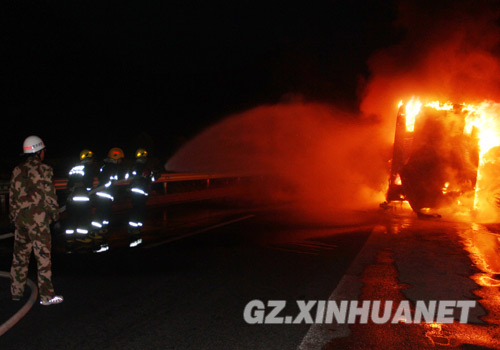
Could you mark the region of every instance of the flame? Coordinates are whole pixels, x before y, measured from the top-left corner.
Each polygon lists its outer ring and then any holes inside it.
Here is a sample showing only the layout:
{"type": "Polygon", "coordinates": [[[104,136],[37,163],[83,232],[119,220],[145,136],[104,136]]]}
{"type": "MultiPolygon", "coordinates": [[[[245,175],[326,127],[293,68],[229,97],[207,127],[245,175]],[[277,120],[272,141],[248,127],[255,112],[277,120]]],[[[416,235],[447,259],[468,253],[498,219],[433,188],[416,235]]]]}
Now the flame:
{"type": "Polygon", "coordinates": [[[430,102],[425,105],[426,107],[430,107],[435,109],[438,110],[443,110],[450,111],[454,109],[454,107],[452,103],[450,102],[442,103],[438,101],[432,101],[434,102],[430,102]]]}
{"type": "Polygon", "coordinates": [[[395,179],[394,182],[396,185],[402,185],[402,183],[401,178],[399,174],[398,173],[395,179]]]}
{"type": "Polygon", "coordinates": [[[486,101],[477,106],[469,105],[463,108],[469,114],[466,118],[466,128],[468,132],[474,127],[478,131],[479,158],[479,162],[475,192],[474,208],[476,211],[479,220],[487,222],[498,220],[499,210],[495,201],[495,196],[498,195],[497,183],[499,180],[497,176],[498,169],[495,172],[495,164],[497,160],[493,148],[500,146],[500,104],[486,101]]]}
{"type": "Polygon", "coordinates": [[[468,112],[468,116],[466,118],[466,130],[470,133],[472,127],[476,127],[478,131],[478,135],[480,151],[480,160],[484,160],[484,155],[492,148],[500,145],[500,125],[497,114],[495,112],[495,105],[490,102],[484,102],[478,106],[469,105],[463,108],[463,110],[468,112]]]}
{"type": "Polygon", "coordinates": [[[421,109],[422,105],[422,104],[418,98],[413,98],[406,104],[405,109],[406,125],[406,129],[409,133],[414,131],[415,120],[421,109]]]}
{"type": "Polygon", "coordinates": [[[448,190],[450,183],[448,182],[446,182],[443,187],[442,189],[442,193],[445,194],[449,191],[448,190]]]}
{"type": "MultiPolygon", "coordinates": [[[[500,204],[500,167],[496,171],[494,165],[500,157],[500,154],[490,154],[494,148],[500,146],[500,104],[489,101],[485,101],[477,105],[464,103],[456,105],[450,102],[431,101],[424,104],[420,102],[420,98],[413,98],[405,104],[406,128],[407,132],[413,132],[415,127],[415,121],[422,108],[422,106],[444,111],[454,111],[460,108],[459,112],[465,113],[465,122],[464,133],[471,136],[474,131],[477,138],[479,149],[479,162],[477,174],[477,181],[475,189],[474,208],[479,218],[484,221],[492,221],[500,219],[500,211],[495,200],[495,196],[500,204]]],[[[443,185],[442,191],[445,195],[448,192],[449,182],[443,185]]]]}

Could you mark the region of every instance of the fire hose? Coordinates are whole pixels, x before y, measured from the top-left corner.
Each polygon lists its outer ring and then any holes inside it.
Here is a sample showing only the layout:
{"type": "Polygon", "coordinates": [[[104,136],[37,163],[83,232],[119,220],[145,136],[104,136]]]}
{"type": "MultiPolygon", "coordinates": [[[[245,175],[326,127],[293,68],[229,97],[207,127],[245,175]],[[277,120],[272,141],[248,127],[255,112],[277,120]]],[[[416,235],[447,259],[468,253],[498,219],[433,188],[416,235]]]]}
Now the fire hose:
{"type": "MultiPolygon", "coordinates": [[[[38,295],[38,291],[37,287],[34,282],[27,278],[27,284],[31,291],[31,294],[28,300],[21,309],[20,309],[4,323],[0,325],[0,337],[4,334],[11,328],[21,319],[26,315],[35,303],[38,295]]],[[[0,277],[11,279],[10,273],[4,271],[0,271],[0,277]]],[[[89,193],[90,195],[107,187],[102,185],[91,190],[89,193]]],[[[14,235],[11,233],[7,233],[9,234],[0,235],[0,239],[11,238],[14,235]]],[[[66,206],[62,206],[59,210],[59,212],[63,212],[66,210],[66,206]]],[[[125,180],[119,180],[114,184],[119,184],[127,181],[125,180]]]]}
{"type": "MultiPolygon", "coordinates": [[[[31,290],[31,294],[26,304],[5,322],[0,326],[0,337],[5,333],[11,328],[21,319],[25,316],[32,307],[36,301],[38,295],[38,291],[37,287],[34,282],[27,278],[27,284],[31,290]]],[[[0,271],[0,277],[11,278],[10,274],[8,272],[0,271]]]]}

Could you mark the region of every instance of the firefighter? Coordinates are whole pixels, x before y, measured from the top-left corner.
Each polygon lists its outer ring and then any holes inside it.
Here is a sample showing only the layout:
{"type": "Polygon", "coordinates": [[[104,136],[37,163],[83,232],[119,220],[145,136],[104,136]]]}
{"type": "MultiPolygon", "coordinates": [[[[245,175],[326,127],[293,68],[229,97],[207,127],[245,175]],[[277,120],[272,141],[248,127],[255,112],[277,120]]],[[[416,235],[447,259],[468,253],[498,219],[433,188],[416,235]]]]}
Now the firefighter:
{"type": "Polygon", "coordinates": [[[52,181],[53,175],[53,168],[43,163],[45,156],[45,143],[37,136],[30,136],[25,139],[23,146],[23,151],[25,158],[22,163],[13,169],[9,191],[9,218],[15,225],[15,234],[13,252],[13,258],[11,270],[11,290],[12,300],[17,301],[22,298],[27,279],[30,257],[33,250],[37,262],[38,288],[41,305],[50,305],[62,303],[63,297],[55,295],[52,281],[51,258],[51,241],[50,224],[58,219],[59,215],[57,198],[55,188],[52,181]]]}
{"type": "Polygon", "coordinates": [[[91,198],[89,193],[92,189],[95,175],[95,169],[93,165],[94,155],[91,150],[86,149],[80,152],[80,162],[71,168],[68,175],[68,185],[69,195],[66,203],[67,219],[66,227],[65,231],[68,243],[72,243],[73,239],[80,243],[88,244],[92,241],[89,234],[91,228],[92,210],[91,198]]]}
{"type": "Polygon", "coordinates": [[[129,241],[131,248],[141,243],[142,241],[140,237],[145,218],[146,204],[149,194],[150,185],[154,178],[150,169],[147,167],[148,153],[145,149],[139,148],[135,154],[135,161],[128,175],[130,182],[130,192],[132,207],[129,220],[129,226],[128,230],[129,234],[129,241]]]}
{"type": "Polygon", "coordinates": [[[108,157],[104,160],[104,164],[100,169],[98,176],[98,186],[96,189],[96,216],[92,223],[101,233],[106,233],[109,225],[113,201],[116,193],[114,184],[119,180],[123,180],[122,162],[124,158],[124,153],[122,149],[115,147],[108,152],[108,157]]]}

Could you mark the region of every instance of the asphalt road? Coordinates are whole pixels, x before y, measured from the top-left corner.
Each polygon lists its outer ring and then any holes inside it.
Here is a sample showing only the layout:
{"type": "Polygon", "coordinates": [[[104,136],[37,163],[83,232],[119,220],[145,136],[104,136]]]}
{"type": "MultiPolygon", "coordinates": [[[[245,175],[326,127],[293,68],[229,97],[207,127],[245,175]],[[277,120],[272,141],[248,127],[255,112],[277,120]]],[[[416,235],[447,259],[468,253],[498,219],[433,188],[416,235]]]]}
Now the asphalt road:
{"type": "MultiPolygon", "coordinates": [[[[53,260],[53,280],[57,293],[64,295],[65,303],[47,308],[36,304],[25,317],[0,338],[0,349],[296,349],[311,326],[306,323],[273,325],[249,324],[243,318],[245,306],[252,300],[286,300],[289,314],[297,314],[296,300],[327,300],[369,236],[375,224],[371,219],[359,225],[348,226],[320,225],[304,222],[283,210],[238,208],[206,202],[158,209],[152,212],[143,244],[135,249],[128,248],[122,232],[118,227],[110,243],[112,249],[102,254],[89,253],[69,254],[56,248],[53,260]]],[[[21,306],[10,301],[7,281],[0,279],[0,322],[4,321],[21,306]]],[[[9,240],[4,240],[0,249],[0,270],[7,271],[10,266],[9,240]]],[[[36,281],[33,263],[30,268],[30,278],[36,281]]]]}

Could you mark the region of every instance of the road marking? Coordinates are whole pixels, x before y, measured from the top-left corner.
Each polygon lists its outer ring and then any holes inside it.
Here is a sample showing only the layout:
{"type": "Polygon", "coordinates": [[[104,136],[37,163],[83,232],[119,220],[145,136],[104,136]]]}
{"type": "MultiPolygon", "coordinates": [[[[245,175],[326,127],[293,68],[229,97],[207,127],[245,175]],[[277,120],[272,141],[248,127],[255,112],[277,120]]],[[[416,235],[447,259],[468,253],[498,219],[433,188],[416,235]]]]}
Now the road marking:
{"type": "Polygon", "coordinates": [[[273,246],[269,246],[271,249],[276,250],[294,253],[297,254],[305,254],[314,255],[318,255],[318,253],[317,252],[303,251],[304,250],[286,248],[282,246],[277,246],[279,245],[273,246]]]}
{"type": "Polygon", "coordinates": [[[271,249],[301,254],[318,255],[322,252],[326,250],[332,250],[338,247],[335,245],[307,239],[305,240],[292,242],[284,244],[280,243],[270,244],[267,246],[271,249]]]}
{"type": "Polygon", "coordinates": [[[142,247],[146,249],[157,247],[163,245],[185,238],[192,236],[212,230],[218,228],[232,224],[241,221],[246,220],[255,216],[254,214],[245,216],[225,222],[214,225],[198,230],[182,235],[169,238],[160,242],[154,243],[142,247]]]}
{"type": "MultiPolygon", "coordinates": [[[[373,260],[378,247],[375,243],[377,234],[378,233],[386,232],[386,227],[382,225],[378,225],[373,228],[372,232],[344,275],[335,289],[330,296],[329,300],[341,301],[342,300],[350,300],[360,294],[362,284],[355,272],[361,269],[368,261],[373,260]]],[[[335,338],[348,337],[351,333],[349,326],[346,324],[313,324],[309,329],[298,348],[300,350],[313,350],[322,349],[335,338]]]]}

